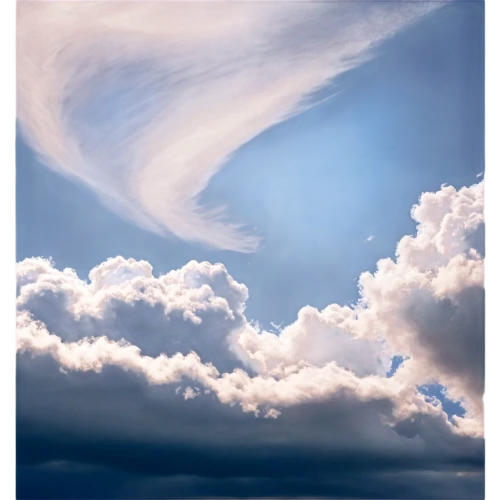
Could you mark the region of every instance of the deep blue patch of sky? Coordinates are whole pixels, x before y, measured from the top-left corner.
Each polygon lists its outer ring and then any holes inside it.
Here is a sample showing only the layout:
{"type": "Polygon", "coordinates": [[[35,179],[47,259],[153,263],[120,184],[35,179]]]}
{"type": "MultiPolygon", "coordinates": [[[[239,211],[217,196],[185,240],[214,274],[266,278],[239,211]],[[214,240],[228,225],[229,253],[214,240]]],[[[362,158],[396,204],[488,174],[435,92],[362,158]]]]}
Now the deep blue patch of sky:
{"type": "MultiPolygon", "coordinates": [[[[433,397],[440,401],[444,411],[447,415],[451,422],[454,415],[461,417],[465,416],[465,410],[459,401],[453,401],[446,396],[445,387],[439,384],[427,384],[419,387],[418,390],[424,395],[432,398],[433,397]]],[[[393,356],[390,369],[387,373],[388,378],[392,377],[396,372],[405,359],[403,356],[393,356]]]]}
{"type": "Polygon", "coordinates": [[[452,416],[457,415],[455,416],[463,417],[465,414],[465,410],[462,406],[460,402],[454,401],[447,398],[444,393],[445,387],[439,384],[430,384],[419,387],[419,391],[426,396],[434,397],[441,402],[443,409],[448,416],[449,420],[452,421],[452,416]]]}

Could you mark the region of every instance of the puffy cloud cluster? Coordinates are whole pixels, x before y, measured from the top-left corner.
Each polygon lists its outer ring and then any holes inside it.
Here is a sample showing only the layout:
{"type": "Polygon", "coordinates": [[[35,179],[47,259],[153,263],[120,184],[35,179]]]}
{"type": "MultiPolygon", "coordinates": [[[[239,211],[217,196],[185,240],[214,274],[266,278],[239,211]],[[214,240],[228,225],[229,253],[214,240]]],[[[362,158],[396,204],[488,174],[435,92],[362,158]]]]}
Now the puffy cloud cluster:
{"type": "Polygon", "coordinates": [[[308,305],[301,309],[295,322],[285,327],[277,334],[265,331],[260,332],[253,328],[247,328],[239,334],[237,346],[243,350],[242,359],[249,358],[248,364],[261,373],[277,374],[281,371],[286,372],[290,367],[302,363],[320,367],[332,361],[344,368],[353,372],[358,376],[377,375],[384,377],[391,367],[391,356],[382,339],[372,339],[356,336],[349,327],[350,323],[356,319],[356,311],[350,307],[334,304],[321,311],[308,305]]]}
{"type": "Polygon", "coordinates": [[[397,246],[397,260],[386,259],[379,261],[376,274],[364,273],[360,278],[361,301],[360,328],[367,336],[376,331],[384,337],[393,353],[411,357],[407,371],[408,383],[439,382],[448,388],[448,393],[455,399],[463,399],[471,414],[481,416],[484,381],[484,258],[483,254],[484,222],[484,197],[483,182],[468,188],[464,187],[458,191],[448,185],[435,193],[423,193],[419,205],[413,206],[412,215],[418,224],[416,235],[403,237],[397,246]]]}
{"type": "MultiPolygon", "coordinates": [[[[239,403],[245,411],[259,412],[259,408],[273,405],[288,406],[309,401],[322,400],[344,389],[359,399],[382,398],[405,390],[393,378],[389,387],[380,375],[360,379],[348,369],[354,362],[356,342],[346,333],[332,331],[314,332],[320,323],[304,322],[301,318],[289,328],[309,336],[310,342],[325,336],[329,349],[317,365],[312,364],[315,348],[311,345],[304,353],[305,360],[298,359],[301,341],[297,336],[282,340],[283,344],[291,344],[295,359],[273,355],[273,342],[269,333],[260,334],[241,315],[247,288],[233,281],[223,266],[191,262],[182,269],[158,278],[153,277],[148,263],[115,258],[90,271],[90,283],[81,282],[72,271],[57,272],[48,260],[28,259],[19,264],[18,331],[18,349],[37,355],[50,355],[66,370],[92,371],[99,372],[106,366],[113,366],[142,375],[152,384],[168,384],[182,382],[183,376],[215,393],[221,402],[230,404],[239,403]],[[254,376],[241,369],[220,373],[214,365],[225,367],[239,363],[237,357],[250,362],[252,354],[240,339],[250,333],[269,345],[264,348],[274,366],[260,370],[263,374],[254,376]],[[158,352],[154,358],[143,354],[139,345],[158,352]],[[32,318],[44,317],[44,322],[32,318]]],[[[365,341],[360,339],[360,349],[363,354],[365,341]]],[[[301,311],[300,316],[307,317],[307,311],[301,311]]]]}
{"type": "Polygon", "coordinates": [[[321,311],[308,306],[299,311],[296,321],[276,332],[266,332],[245,317],[246,287],[233,279],[222,264],[191,262],[162,276],[155,276],[148,262],[115,257],[90,270],[88,282],[80,279],[72,269],[58,270],[50,260],[35,257],[18,263],[17,400],[19,473],[23,476],[20,498],[37,496],[43,483],[47,497],[74,497],[74,484],[89,497],[152,497],[237,496],[243,489],[258,496],[309,494],[367,497],[385,494],[401,498],[410,491],[423,497],[481,497],[484,454],[482,434],[482,398],[484,357],[483,278],[483,182],[467,188],[442,187],[437,193],[425,193],[412,211],[418,232],[399,241],[396,258],[380,260],[375,273],[361,274],[359,303],[351,307],[332,304],[321,311]],[[450,422],[439,401],[420,392],[419,385],[439,382],[447,388],[448,397],[462,401],[467,414],[450,422]],[[391,377],[386,375],[394,354],[406,359],[391,377]],[[46,483],[50,476],[70,478],[71,489],[57,481],[46,483]],[[88,478],[101,486],[89,491],[88,478]],[[367,482],[360,486],[360,472],[367,482]]]}
{"type": "Polygon", "coordinates": [[[50,332],[57,335],[64,341],[78,341],[86,337],[105,337],[111,341],[125,340],[137,346],[144,354],[152,355],[196,352],[205,362],[222,363],[224,369],[239,363],[235,356],[227,356],[227,338],[230,332],[244,322],[243,309],[248,293],[246,287],[235,282],[228,274],[223,265],[191,262],[178,271],[173,271],[158,278],[153,277],[151,266],[146,262],[119,257],[109,260],[94,268],[89,275],[90,283],[80,280],[73,271],[67,269],[61,272],[55,269],[49,260],[41,259],[28,259],[18,264],[19,295],[17,300],[19,309],[30,312],[47,327],[50,332]]]}

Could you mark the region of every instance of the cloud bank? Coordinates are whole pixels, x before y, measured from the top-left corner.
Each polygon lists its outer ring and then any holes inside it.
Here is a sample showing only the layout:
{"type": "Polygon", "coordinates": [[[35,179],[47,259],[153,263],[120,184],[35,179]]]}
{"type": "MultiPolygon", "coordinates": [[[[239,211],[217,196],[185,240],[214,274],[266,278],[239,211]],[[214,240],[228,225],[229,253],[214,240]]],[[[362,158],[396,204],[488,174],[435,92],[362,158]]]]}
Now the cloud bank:
{"type": "Polygon", "coordinates": [[[219,248],[247,252],[255,251],[259,238],[225,216],[222,207],[200,206],[199,197],[213,176],[239,147],[271,126],[306,108],[307,97],[342,73],[368,59],[374,46],[437,6],[436,2],[233,2],[215,3],[147,2],[19,2],[18,11],[17,48],[18,116],[23,131],[48,165],[63,174],[82,181],[96,191],[103,201],[123,216],[154,232],[167,232],[219,248]]]}
{"type": "Polygon", "coordinates": [[[320,311],[307,305],[298,312],[296,321],[270,333],[245,317],[248,288],[232,279],[224,265],[193,261],[164,275],[155,276],[149,262],[114,257],[92,269],[86,282],[70,269],[58,270],[49,259],[31,258],[18,263],[17,396],[19,498],[112,498],[155,498],[253,496],[257,497],[310,495],[346,498],[373,498],[388,497],[481,498],[484,484],[483,395],[484,379],[483,184],[458,189],[448,186],[422,196],[411,212],[417,224],[416,234],[399,240],[395,259],[379,260],[376,272],[359,276],[359,301],[351,307],[333,304],[320,311]],[[418,389],[425,384],[442,384],[449,399],[460,401],[466,415],[446,415],[440,402],[418,389]],[[393,356],[406,359],[389,377],[393,356]]]}

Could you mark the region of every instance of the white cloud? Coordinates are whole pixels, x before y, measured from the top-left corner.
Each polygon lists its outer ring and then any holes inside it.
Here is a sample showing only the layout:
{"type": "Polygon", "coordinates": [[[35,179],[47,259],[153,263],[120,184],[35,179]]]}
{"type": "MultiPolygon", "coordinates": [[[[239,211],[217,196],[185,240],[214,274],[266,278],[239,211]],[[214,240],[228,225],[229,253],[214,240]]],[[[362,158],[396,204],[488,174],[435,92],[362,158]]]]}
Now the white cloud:
{"type": "MultiPolygon", "coordinates": [[[[468,188],[443,187],[435,193],[425,193],[411,212],[419,228],[414,236],[404,236],[398,244],[396,259],[380,259],[376,272],[360,275],[360,301],[350,307],[333,304],[320,311],[307,305],[298,312],[296,321],[271,334],[244,316],[247,288],[233,279],[222,264],[190,262],[182,268],[156,278],[149,263],[115,256],[93,269],[85,282],[71,269],[57,270],[51,261],[39,258],[26,259],[16,265],[18,295],[16,369],[18,426],[27,463],[84,461],[155,475],[175,473],[191,477],[213,473],[198,470],[194,457],[210,456],[217,474],[226,469],[235,477],[261,478],[264,469],[283,463],[282,477],[289,479],[303,473],[305,467],[313,467],[315,481],[334,467],[341,476],[347,456],[369,475],[381,470],[384,483],[388,480],[387,471],[402,470],[418,474],[423,464],[447,478],[482,467],[484,429],[482,418],[485,298],[483,277],[484,251],[483,182],[468,188]],[[449,398],[460,400],[467,412],[450,423],[439,401],[419,392],[418,385],[442,383],[449,398]],[[391,378],[385,377],[392,354],[406,357],[391,378]],[[165,460],[165,450],[180,448],[169,460],[165,460]],[[132,465],[120,457],[140,456],[132,465]],[[118,441],[121,453],[112,451],[118,441]],[[40,383],[51,390],[40,392],[40,383]]],[[[357,491],[355,483],[347,479],[349,492],[357,491]]]]}
{"type": "Polygon", "coordinates": [[[369,339],[356,337],[346,326],[355,319],[356,313],[353,309],[333,304],[321,311],[309,306],[300,309],[296,322],[281,329],[279,335],[249,327],[242,329],[237,338],[238,342],[235,348],[244,350],[240,355],[243,360],[248,359],[248,363],[260,373],[275,373],[303,362],[316,366],[322,366],[332,361],[360,376],[376,374],[384,376],[390,368],[391,357],[381,339],[369,339]]]}
{"type": "Polygon", "coordinates": [[[271,418],[275,419],[278,418],[281,413],[277,410],[272,408],[268,410],[267,411],[264,417],[265,418],[271,418]]]}
{"type": "Polygon", "coordinates": [[[248,292],[245,286],[234,281],[221,264],[213,265],[206,263],[190,262],[181,269],[156,278],[152,273],[152,267],[146,262],[118,257],[110,259],[91,270],[88,283],[79,279],[72,270],[57,271],[52,266],[51,262],[43,259],[28,259],[18,264],[17,272],[19,289],[18,309],[30,312],[50,330],[64,341],[78,341],[85,337],[105,335],[111,340],[118,341],[124,339],[139,347],[143,353],[153,356],[163,353],[172,354],[179,352],[187,354],[193,349],[205,361],[210,361],[227,369],[242,364],[227,351],[227,336],[244,322],[243,311],[248,292]]]}
{"type": "Polygon", "coordinates": [[[282,323],[278,324],[274,322],[270,322],[271,326],[273,327],[274,331],[279,332],[282,330],[282,323]]]}
{"type": "Polygon", "coordinates": [[[185,400],[192,399],[193,399],[198,396],[199,392],[192,388],[193,387],[187,386],[183,394],[185,400]]]}
{"type": "Polygon", "coordinates": [[[222,264],[189,262],[185,267],[156,278],[149,263],[116,257],[91,270],[89,283],[80,280],[72,270],[57,271],[47,259],[27,259],[18,264],[18,351],[51,356],[65,371],[100,371],[111,365],[144,377],[151,385],[176,384],[187,378],[202,389],[194,391],[190,386],[183,392],[185,400],[210,390],[222,404],[239,404],[244,411],[275,418],[282,408],[324,400],[343,394],[362,402],[390,399],[394,407],[388,418],[393,425],[418,413],[446,419],[440,406],[418,393],[416,386],[428,383],[442,383],[450,397],[462,400],[467,410],[466,418],[455,418],[455,431],[476,435],[482,433],[482,403],[484,354],[483,297],[483,257],[473,245],[483,222],[483,183],[458,190],[448,186],[435,193],[424,193],[411,214],[418,223],[416,236],[404,236],[398,244],[396,260],[379,260],[375,274],[363,273],[360,278],[360,301],[353,308],[333,304],[320,311],[308,306],[301,309],[295,322],[285,327],[278,334],[264,331],[243,316],[248,292],[245,286],[234,281],[222,264]],[[394,353],[408,358],[391,378],[384,377],[394,353]]]}
{"type": "Polygon", "coordinates": [[[256,248],[258,238],[226,220],[221,210],[199,205],[199,197],[214,174],[239,147],[269,127],[306,107],[303,99],[338,75],[367,59],[373,46],[437,6],[436,2],[375,2],[367,4],[327,2],[230,2],[220,3],[144,2],[127,3],[113,2],[20,2],[18,9],[17,52],[18,118],[29,139],[51,167],[92,187],[118,213],[159,234],[167,230],[180,237],[227,249],[249,252],[256,248]]]}
{"type": "Polygon", "coordinates": [[[368,242],[373,241],[375,237],[374,235],[370,235],[363,241],[368,242]]]}
{"type": "Polygon", "coordinates": [[[471,187],[458,190],[448,186],[435,193],[423,193],[419,204],[413,207],[412,216],[418,223],[416,236],[404,236],[398,244],[396,261],[385,259],[379,261],[375,274],[363,273],[360,278],[361,306],[357,328],[367,335],[377,332],[386,340],[391,351],[412,358],[408,365],[407,376],[412,375],[416,381],[425,382],[439,381],[448,387],[448,393],[457,399],[464,396],[471,411],[481,415],[484,378],[484,259],[480,252],[482,229],[484,225],[484,186],[482,182],[471,187]]]}

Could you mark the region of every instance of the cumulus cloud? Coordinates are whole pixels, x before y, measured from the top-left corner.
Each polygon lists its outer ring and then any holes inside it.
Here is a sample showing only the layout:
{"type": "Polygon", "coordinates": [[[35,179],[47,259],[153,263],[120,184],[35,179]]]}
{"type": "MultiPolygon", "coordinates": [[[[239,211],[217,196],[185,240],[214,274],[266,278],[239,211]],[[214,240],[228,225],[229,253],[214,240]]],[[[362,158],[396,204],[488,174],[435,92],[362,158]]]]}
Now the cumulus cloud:
{"type": "Polygon", "coordinates": [[[296,322],[281,329],[278,336],[274,333],[246,327],[238,335],[234,350],[239,353],[242,360],[248,359],[247,364],[260,373],[276,373],[283,369],[303,362],[316,366],[323,366],[332,360],[338,365],[353,372],[358,376],[377,375],[384,376],[390,368],[391,356],[382,339],[370,339],[357,336],[348,329],[349,322],[355,320],[356,312],[352,308],[333,304],[321,311],[309,306],[300,309],[296,322]]]}
{"type": "Polygon", "coordinates": [[[18,118],[25,133],[49,166],[92,187],[111,208],[146,228],[162,234],[167,231],[187,240],[197,240],[219,248],[248,252],[255,250],[259,239],[225,217],[221,208],[201,206],[198,199],[213,175],[243,143],[307,106],[307,97],[345,71],[367,59],[376,43],[390,36],[438,5],[434,2],[230,2],[220,3],[144,2],[19,2],[17,38],[18,118]]]}
{"type": "MultiPolygon", "coordinates": [[[[257,496],[272,496],[296,493],[369,497],[378,492],[400,498],[410,490],[424,497],[481,497],[484,460],[482,404],[484,354],[483,281],[484,258],[479,248],[483,229],[483,182],[457,190],[448,186],[435,193],[424,193],[411,212],[417,224],[417,234],[400,239],[395,258],[379,260],[376,272],[361,274],[359,302],[351,307],[333,304],[320,311],[307,305],[299,311],[295,322],[267,333],[245,317],[248,288],[232,279],[224,265],[193,262],[159,277],[148,262],[114,257],[92,269],[86,282],[70,269],[59,270],[49,259],[29,258],[17,264],[18,436],[19,471],[26,478],[18,496],[29,499],[40,494],[29,486],[57,473],[78,482],[80,474],[99,482],[98,497],[151,496],[165,497],[224,496],[252,491],[257,496]],[[449,419],[438,399],[420,393],[418,386],[435,383],[443,385],[449,398],[461,401],[466,414],[449,419]],[[405,360],[390,377],[386,375],[396,354],[405,360]],[[367,480],[362,488],[359,484],[359,473],[367,480]],[[191,478],[185,485],[180,478],[191,478]]],[[[74,493],[55,481],[56,486],[44,486],[47,497],[74,497],[74,493]]]]}
{"type": "Polygon", "coordinates": [[[104,336],[111,341],[124,340],[140,348],[143,354],[154,356],[161,354],[189,353],[194,350],[205,362],[209,361],[226,370],[241,365],[236,356],[227,353],[228,335],[244,323],[243,309],[248,293],[246,287],[234,281],[221,264],[190,262],[181,269],[156,278],[149,263],[116,257],[103,263],[91,270],[88,283],[79,279],[73,271],[67,269],[61,272],[55,269],[50,261],[43,259],[28,259],[18,264],[18,309],[31,313],[53,333],[65,341],[79,341],[86,337],[104,336]]]}
{"type": "Polygon", "coordinates": [[[375,331],[383,336],[393,353],[411,357],[407,372],[418,381],[439,382],[448,387],[448,392],[456,399],[464,398],[472,413],[481,414],[484,383],[484,258],[479,249],[482,245],[484,226],[484,184],[484,182],[457,190],[449,185],[434,193],[424,193],[411,212],[418,224],[416,236],[404,236],[398,244],[396,260],[387,259],[379,260],[375,274],[363,273],[360,278],[361,301],[358,327],[368,336],[375,331]]]}

